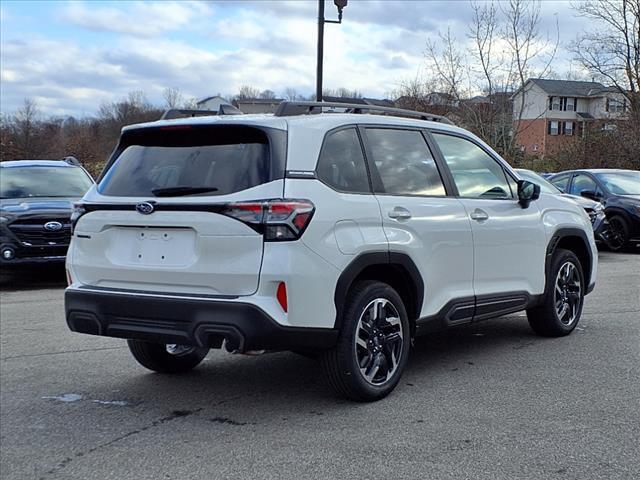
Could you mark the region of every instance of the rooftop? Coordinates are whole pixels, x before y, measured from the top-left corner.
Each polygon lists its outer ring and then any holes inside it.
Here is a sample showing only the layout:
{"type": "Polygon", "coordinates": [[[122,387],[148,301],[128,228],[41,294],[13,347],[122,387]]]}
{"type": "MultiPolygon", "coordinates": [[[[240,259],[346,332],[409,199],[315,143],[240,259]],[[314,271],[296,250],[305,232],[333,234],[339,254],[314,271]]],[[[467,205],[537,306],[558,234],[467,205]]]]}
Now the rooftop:
{"type": "Polygon", "coordinates": [[[581,97],[598,96],[606,92],[615,92],[618,90],[614,87],[607,87],[598,82],[592,82],[565,80],[559,80],[534,78],[527,81],[532,82],[543,90],[548,94],[554,96],[574,96],[581,97]]]}

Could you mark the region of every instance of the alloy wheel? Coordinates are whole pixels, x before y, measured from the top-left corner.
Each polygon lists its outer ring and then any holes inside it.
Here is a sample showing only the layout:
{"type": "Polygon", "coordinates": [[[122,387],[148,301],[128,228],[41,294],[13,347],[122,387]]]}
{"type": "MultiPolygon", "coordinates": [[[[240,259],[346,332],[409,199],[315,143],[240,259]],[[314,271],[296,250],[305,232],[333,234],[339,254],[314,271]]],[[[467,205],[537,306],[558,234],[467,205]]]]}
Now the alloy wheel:
{"type": "Polygon", "coordinates": [[[626,233],[625,228],[621,221],[617,218],[612,218],[609,222],[609,233],[607,239],[609,248],[613,250],[617,250],[623,247],[626,239],[626,233]]]}
{"type": "Polygon", "coordinates": [[[165,348],[168,353],[175,356],[181,356],[189,354],[195,351],[195,347],[186,345],[174,344],[166,344],[165,348]]]}
{"type": "Polygon", "coordinates": [[[404,333],[399,313],[395,306],[388,300],[384,298],[377,298],[368,304],[360,316],[357,326],[354,345],[356,358],[361,374],[366,381],[373,385],[382,385],[391,379],[396,371],[403,351],[404,333]]]}
{"type": "Polygon", "coordinates": [[[578,317],[580,310],[582,300],[580,275],[578,270],[572,262],[565,262],[561,267],[558,272],[555,283],[554,302],[557,316],[560,322],[567,326],[572,325],[578,317]]]}

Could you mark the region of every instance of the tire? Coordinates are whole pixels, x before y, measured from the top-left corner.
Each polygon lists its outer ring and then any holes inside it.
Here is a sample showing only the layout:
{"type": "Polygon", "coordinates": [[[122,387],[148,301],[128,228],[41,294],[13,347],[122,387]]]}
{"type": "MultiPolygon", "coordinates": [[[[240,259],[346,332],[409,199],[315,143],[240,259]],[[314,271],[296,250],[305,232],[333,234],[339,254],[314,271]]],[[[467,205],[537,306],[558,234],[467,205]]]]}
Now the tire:
{"type": "Polygon", "coordinates": [[[209,348],[203,348],[175,345],[171,345],[155,343],[137,340],[128,340],[127,343],[132,354],[138,363],[150,370],[161,373],[183,373],[191,370],[201,363],[208,353],[209,348]],[[170,349],[174,352],[170,354],[170,349]]]}
{"type": "Polygon", "coordinates": [[[629,239],[629,228],[626,220],[621,215],[617,215],[609,218],[609,234],[607,238],[607,246],[612,251],[620,251],[625,247],[629,239]]]}
{"type": "Polygon", "coordinates": [[[411,331],[405,307],[400,297],[395,290],[388,285],[377,281],[361,281],[352,287],[346,299],[341,330],[337,343],[333,348],[325,352],[321,358],[321,364],[330,385],[338,394],[352,400],[364,402],[380,400],[389,394],[398,384],[408,359],[411,340],[411,331]]]}
{"type": "Polygon", "coordinates": [[[585,282],[581,263],[573,252],[563,249],[557,249],[553,255],[550,268],[546,282],[546,286],[543,302],[538,306],[527,310],[527,315],[530,326],[539,335],[551,337],[558,337],[570,334],[575,328],[579,322],[584,302],[585,282]]]}

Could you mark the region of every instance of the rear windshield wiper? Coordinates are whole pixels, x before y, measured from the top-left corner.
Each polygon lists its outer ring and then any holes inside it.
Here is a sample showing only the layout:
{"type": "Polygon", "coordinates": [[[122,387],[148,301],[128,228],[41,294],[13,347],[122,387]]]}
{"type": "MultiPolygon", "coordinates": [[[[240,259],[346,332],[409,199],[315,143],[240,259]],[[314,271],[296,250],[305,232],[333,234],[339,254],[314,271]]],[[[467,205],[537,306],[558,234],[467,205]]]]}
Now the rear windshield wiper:
{"type": "Polygon", "coordinates": [[[180,186],[175,187],[161,188],[151,190],[152,194],[158,197],[182,196],[191,195],[210,192],[214,192],[218,190],[218,188],[212,187],[198,187],[180,186]]]}

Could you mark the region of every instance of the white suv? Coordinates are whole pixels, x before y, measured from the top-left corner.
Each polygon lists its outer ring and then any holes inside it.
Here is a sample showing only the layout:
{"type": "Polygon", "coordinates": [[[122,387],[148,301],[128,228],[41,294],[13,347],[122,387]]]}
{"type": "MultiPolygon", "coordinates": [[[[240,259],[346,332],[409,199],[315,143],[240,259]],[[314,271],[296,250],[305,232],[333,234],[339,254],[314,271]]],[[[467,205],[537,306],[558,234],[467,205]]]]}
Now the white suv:
{"type": "Polygon", "coordinates": [[[126,338],[136,360],[153,371],[176,373],[194,368],[213,347],[241,353],[287,350],[320,357],[330,384],[341,394],[361,402],[382,398],[398,385],[414,336],[526,309],[530,325],[539,334],[553,336],[569,335],[579,321],[584,297],[596,284],[597,254],[590,218],[574,202],[552,195],[539,194],[539,187],[519,179],[515,171],[481,140],[443,118],[422,113],[371,106],[302,102],[281,104],[275,115],[214,115],[164,120],[126,127],[100,179],[75,209],[73,240],[66,259],[70,285],[64,298],[69,329],[80,333],[126,338]]]}

